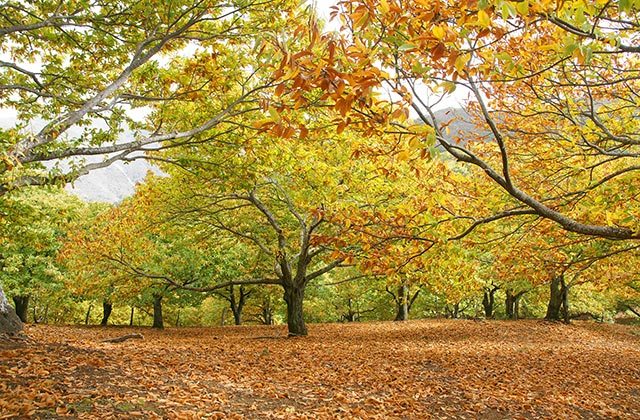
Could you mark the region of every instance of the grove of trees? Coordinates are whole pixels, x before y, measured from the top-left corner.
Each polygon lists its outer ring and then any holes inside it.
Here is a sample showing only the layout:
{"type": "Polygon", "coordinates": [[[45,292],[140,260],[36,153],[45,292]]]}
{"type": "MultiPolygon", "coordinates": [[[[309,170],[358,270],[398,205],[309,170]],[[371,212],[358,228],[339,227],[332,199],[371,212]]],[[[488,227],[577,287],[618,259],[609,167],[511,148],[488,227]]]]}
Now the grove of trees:
{"type": "Polygon", "coordinates": [[[164,326],[286,323],[291,336],[308,335],[307,322],[349,322],[433,317],[534,318],[568,322],[577,317],[606,321],[619,315],[640,317],[640,97],[640,1],[549,1],[340,0],[330,10],[336,30],[331,32],[309,4],[296,0],[100,1],[41,1],[7,2],[0,11],[0,111],[14,116],[14,125],[0,129],[0,332],[17,332],[23,322],[126,324],[164,326]],[[137,186],[135,195],[115,204],[85,203],[62,189],[80,176],[114,162],[147,159],[161,170],[137,186]]]}

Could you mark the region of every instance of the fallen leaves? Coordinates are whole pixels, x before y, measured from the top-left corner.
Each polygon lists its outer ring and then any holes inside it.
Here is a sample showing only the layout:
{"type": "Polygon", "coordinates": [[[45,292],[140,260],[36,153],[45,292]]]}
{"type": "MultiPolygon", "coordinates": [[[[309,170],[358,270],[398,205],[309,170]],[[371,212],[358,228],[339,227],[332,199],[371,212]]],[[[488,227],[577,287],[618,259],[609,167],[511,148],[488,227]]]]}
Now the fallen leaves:
{"type": "MultiPolygon", "coordinates": [[[[145,330],[145,341],[129,341],[116,345],[99,342],[114,334],[114,329],[38,326],[26,329],[34,341],[17,348],[0,349],[0,413],[9,418],[13,416],[100,418],[107,417],[138,418],[431,418],[515,418],[640,417],[640,340],[634,327],[580,323],[572,326],[532,321],[508,322],[447,321],[391,323],[312,325],[309,338],[264,340],[254,338],[283,334],[283,327],[253,327],[145,330]]],[[[138,332],[142,329],[121,329],[123,333],[138,332]]]]}

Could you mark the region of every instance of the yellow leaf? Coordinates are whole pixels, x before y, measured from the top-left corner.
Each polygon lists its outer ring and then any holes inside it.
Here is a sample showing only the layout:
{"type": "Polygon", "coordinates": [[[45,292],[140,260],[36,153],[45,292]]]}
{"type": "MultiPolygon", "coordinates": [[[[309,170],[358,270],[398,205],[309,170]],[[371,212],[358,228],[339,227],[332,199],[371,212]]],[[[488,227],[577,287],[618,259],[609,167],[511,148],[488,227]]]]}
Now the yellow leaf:
{"type": "Polygon", "coordinates": [[[491,19],[489,15],[483,10],[479,10],[477,16],[478,22],[480,26],[485,27],[489,27],[491,23],[491,19]]]}
{"type": "Polygon", "coordinates": [[[440,26],[434,26],[432,30],[432,33],[434,37],[440,40],[443,39],[446,33],[445,29],[440,26]]]}
{"type": "Polygon", "coordinates": [[[380,0],[380,10],[385,14],[389,12],[390,10],[389,4],[388,4],[387,0],[380,0]]]}

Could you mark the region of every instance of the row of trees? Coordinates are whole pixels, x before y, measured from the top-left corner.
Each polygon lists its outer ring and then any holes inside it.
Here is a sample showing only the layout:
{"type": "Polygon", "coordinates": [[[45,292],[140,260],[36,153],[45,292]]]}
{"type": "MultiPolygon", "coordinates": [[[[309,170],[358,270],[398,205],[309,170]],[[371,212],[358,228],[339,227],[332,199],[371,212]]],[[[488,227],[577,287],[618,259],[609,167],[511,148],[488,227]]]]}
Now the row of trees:
{"type": "MultiPolygon", "coordinates": [[[[303,299],[310,286],[322,281],[341,283],[383,281],[402,319],[422,294],[445,299],[448,314],[457,317],[472,295],[481,297],[485,314],[492,315],[497,289],[505,294],[505,314],[514,317],[532,291],[548,286],[547,319],[571,318],[570,297],[574,287],[633,303],[637,289],[638,190],[637,85],[637,6],[632,2],[513,2],[501,0],[451,5],[437,0],[404,4],[394,0],[344,0],[333,11],[342,24],[341,32],[326,33],[308,9],[283,0],[206,1],[157,8],[152,2],[100,4],[88,11],[72,2],[62,7],[54,1],[12,5],[2,12],[2,45],[14,61],[1,63],[2,104],[17,111],[20,123],[2,132],[0,178],[3,207],[29,186],[63,182],[115,160],[152,159],[167,176],[150,178],[133,199],[83,225],[91,217],[79,213],[57,257],[72,288],[85,286],[108,296],[129,293],[127,300],[149,293],[158,314],[164,295],[178,290],[223,294],[238,314],[251,287],[276,286],[282,288],[290,334],[304,336],[303,299]],[[462,88],[469,94],[465,114],[436,113],[438,102],[462,88]],[[103,154],[105,160],[89,163],[65,158],[103,154]],[[102,71],[86,71],[87,55],[95,55],[102,71]],[[476,129],[455,129],[460,115],[476,129]],[[39,164],[47,160],[59,163],[51,170],[39,164]],[[145,15],[145,26],[131,25],[145,15]]],[[[3,255],[3,272],[17,276],[10,259],[3,255]]],[[[21,222],[7,218],[3,225],[9,233],[21,222]]],[[[0,289],[0,312],[8,314],[0,289]]],[[[360,317],[351,306],[346,319],[360,317]]],[[[35,279],[46,274],[31,272],[24,278],[35,279]]],[[[2,240],[14,247],[11,232],[2,240]]],[[[6,206],[8,216],[23,212],[6,206]]]]}

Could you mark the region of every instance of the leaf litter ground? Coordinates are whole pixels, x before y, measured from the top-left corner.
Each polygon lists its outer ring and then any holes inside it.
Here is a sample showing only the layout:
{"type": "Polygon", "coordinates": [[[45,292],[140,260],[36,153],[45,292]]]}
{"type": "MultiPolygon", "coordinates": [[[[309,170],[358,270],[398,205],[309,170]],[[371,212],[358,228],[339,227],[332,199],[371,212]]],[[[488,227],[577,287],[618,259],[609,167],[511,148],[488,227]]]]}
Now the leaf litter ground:
{"type": "Polygon", "coordinates": [[[487,419],[528,418],[640,418],[640,327],[578,323],[569,326],[538,321],[485,321],[427,320],[402,323],[377,323],[310,325],[310,337],[289,339],[283,326],[265,327],[183,328],[160,331],[140,328],[27,326],[29,342],[0,346],[0,418],[298,418],[483,418],[487,419]],[[144,334],[144,338],[111,345],[100,340],[136,332],[144,334]]]}

